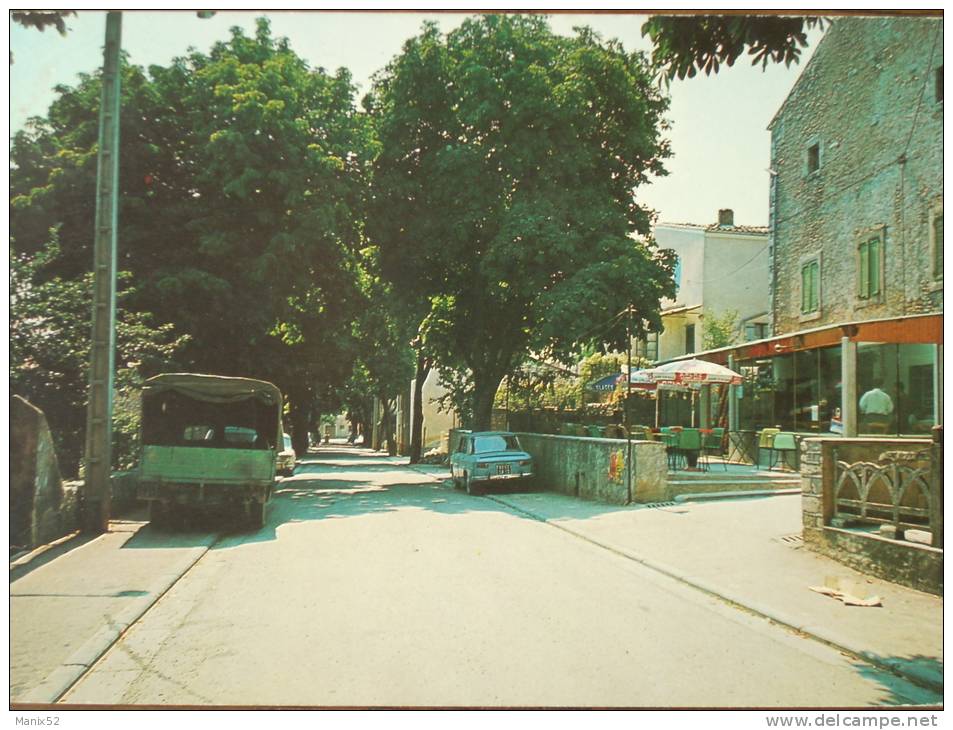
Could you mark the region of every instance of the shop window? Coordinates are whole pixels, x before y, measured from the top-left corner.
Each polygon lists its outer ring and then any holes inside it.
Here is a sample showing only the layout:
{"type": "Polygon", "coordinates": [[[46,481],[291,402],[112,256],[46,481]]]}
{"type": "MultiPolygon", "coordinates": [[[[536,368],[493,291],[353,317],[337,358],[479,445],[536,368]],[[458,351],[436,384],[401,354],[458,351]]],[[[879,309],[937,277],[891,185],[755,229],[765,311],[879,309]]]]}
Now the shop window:
{"type": "Polygon", "coordinates": [[[812,314],[818,312],[820,307],[820,262],[818,257],[802,262],[801,271],[801,314],[812,314]]]}
{"type": "Polygon", "coordinates": [[[858,246],[858,298],[865,300],[875,299],[881,295],[881,273],[883,269],[883,243],[881,234],[865,238],[858,246]]]}

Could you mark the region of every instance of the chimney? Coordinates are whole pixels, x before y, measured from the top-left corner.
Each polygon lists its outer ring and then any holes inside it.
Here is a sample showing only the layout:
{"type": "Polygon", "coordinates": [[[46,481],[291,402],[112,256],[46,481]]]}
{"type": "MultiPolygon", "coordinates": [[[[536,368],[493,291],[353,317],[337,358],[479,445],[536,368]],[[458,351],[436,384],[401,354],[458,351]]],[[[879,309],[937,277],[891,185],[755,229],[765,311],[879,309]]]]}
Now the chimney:
{"type": "Polygon", "coordinates": [[[730,227],[734,226],[734,218],[732,209],[720,209],[718,212],[718,223],[719,227],[730,227]]]}

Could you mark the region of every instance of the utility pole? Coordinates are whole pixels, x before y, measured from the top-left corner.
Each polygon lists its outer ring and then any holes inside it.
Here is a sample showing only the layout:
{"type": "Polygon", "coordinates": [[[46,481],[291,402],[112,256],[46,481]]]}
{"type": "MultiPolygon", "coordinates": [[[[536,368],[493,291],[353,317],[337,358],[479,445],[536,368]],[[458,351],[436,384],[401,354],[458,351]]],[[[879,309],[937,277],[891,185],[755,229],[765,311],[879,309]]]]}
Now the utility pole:
{"type": "Polygon", "coordinates": [[[119,139],[121,12],[111,11],[107,13],[99,133],[94,241],[92,336],[90,358],[85,454],[85,495],[84,530],[92,532],[108,531],[111,504],[110,478],[111,468],[112,411],[115,361],[115,333],[119,139]]]}
{"type": "Polygon", "coordinates": [[[627,306],[627,322],[626,326],[627,348],[626,391],[624,405],[624,418],[627,442],[626,465],[626,479],[627,503],[632,503],[632,445],[630,415],[631,380],[632,364],[632,304],[627,306]]]}

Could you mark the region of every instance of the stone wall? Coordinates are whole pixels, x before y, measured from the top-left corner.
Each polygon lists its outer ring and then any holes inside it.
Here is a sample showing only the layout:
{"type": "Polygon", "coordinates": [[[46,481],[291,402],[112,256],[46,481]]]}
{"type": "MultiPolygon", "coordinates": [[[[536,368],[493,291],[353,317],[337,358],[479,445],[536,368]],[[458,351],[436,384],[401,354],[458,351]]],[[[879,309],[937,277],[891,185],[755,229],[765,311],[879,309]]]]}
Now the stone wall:
{"type": "Polygon", "coordinates": [[[75,500],[64,499],[64,490],[51,434],[44,413],[19,396],[12,396],[10,407],[10,433],[11,469],[9,485],[10,525],[10,547],[29,548],[58,538],[76,528],[75,500]]]}
{"type": "Polygon", "coordinates": [[[834,451],[839,459],[850,463],[864,461],[876,463],[881,454],[890,451],[920,451],[931,448],[932,441],[920,439],[865,439],[815,438],[803,440],[801,446],[801,466],[803,537],[807,547],[865,573],[920,590],[941,594],[943,585],[942,566],[943,550],[932,547],[888,538],[878,535],[833,527],[830,523],[834,513],[834,451]]]}
{"type": "Polygon", "coordinates": [[[835,19],[771,125],[771,169],[777,173],[772,186],[772,307],[775,335],[827,324],[942,311],[942,279],[934,278],[932,220],[942,214],[943,170],[943,100],[937,98],[936,71],[942,64],[942,19],[846,17],[835,19]],[[858,297],[859,242],[875,235],[882,236],[882,295],[869,301],[858,297]],[[820,313],[801,316],[801,266],[806,258],[820,255],[820,313]],[[820,167],[811,173],[808,168],[808,150],[816,144],[819,150],[820,167]]]}
{"type": "MultiPolygon", "coordinates": [[[[524,449],[534,457],[537,488],[615,504],[625,504],[628,500],[626,476],[627,444],[625,440],[523,433],[517,435],[524,449]]],[[[631,466],[632,501],[643,503],[661,501],[669,498],[667,487],[667,463],[664,445],[657,442],[633,441],[631,466]]],[[[451,433],[451,454],[459,440],[459,431],[451,433]]]]}

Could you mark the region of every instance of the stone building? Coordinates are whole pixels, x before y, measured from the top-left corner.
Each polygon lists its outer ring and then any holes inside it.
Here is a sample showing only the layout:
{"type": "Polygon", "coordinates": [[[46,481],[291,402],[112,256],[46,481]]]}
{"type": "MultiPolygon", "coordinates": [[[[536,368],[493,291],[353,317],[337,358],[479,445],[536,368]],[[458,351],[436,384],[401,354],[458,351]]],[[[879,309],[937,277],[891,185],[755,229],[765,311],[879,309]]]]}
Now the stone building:
{"type": "Polygon", "coordinates": [[[771,309],[774,335],[835,323],[886,318],[942,311],[942,270],[943,72],[942,19],[850,17],[835,19],[771,124],[771,309]]]}
{"type": "Polygon", "coordinates": [[[727,424],[731,430],[754,432],[765,427],[816,434],[923,436],[942,421],[943,383],[942,283],[943,269],[942,147],[943,83],[941,18],[844,17],[833,20],[795,85],[769,125],[772,136],[768,268],[770,332],[763,340],[702,353],[698,357],[728,365],[743,374],[744,383],[730,393],[727,424]],[[861,401],[876,388],[889,397],[889,407],[867,408],[861,401]]]}

